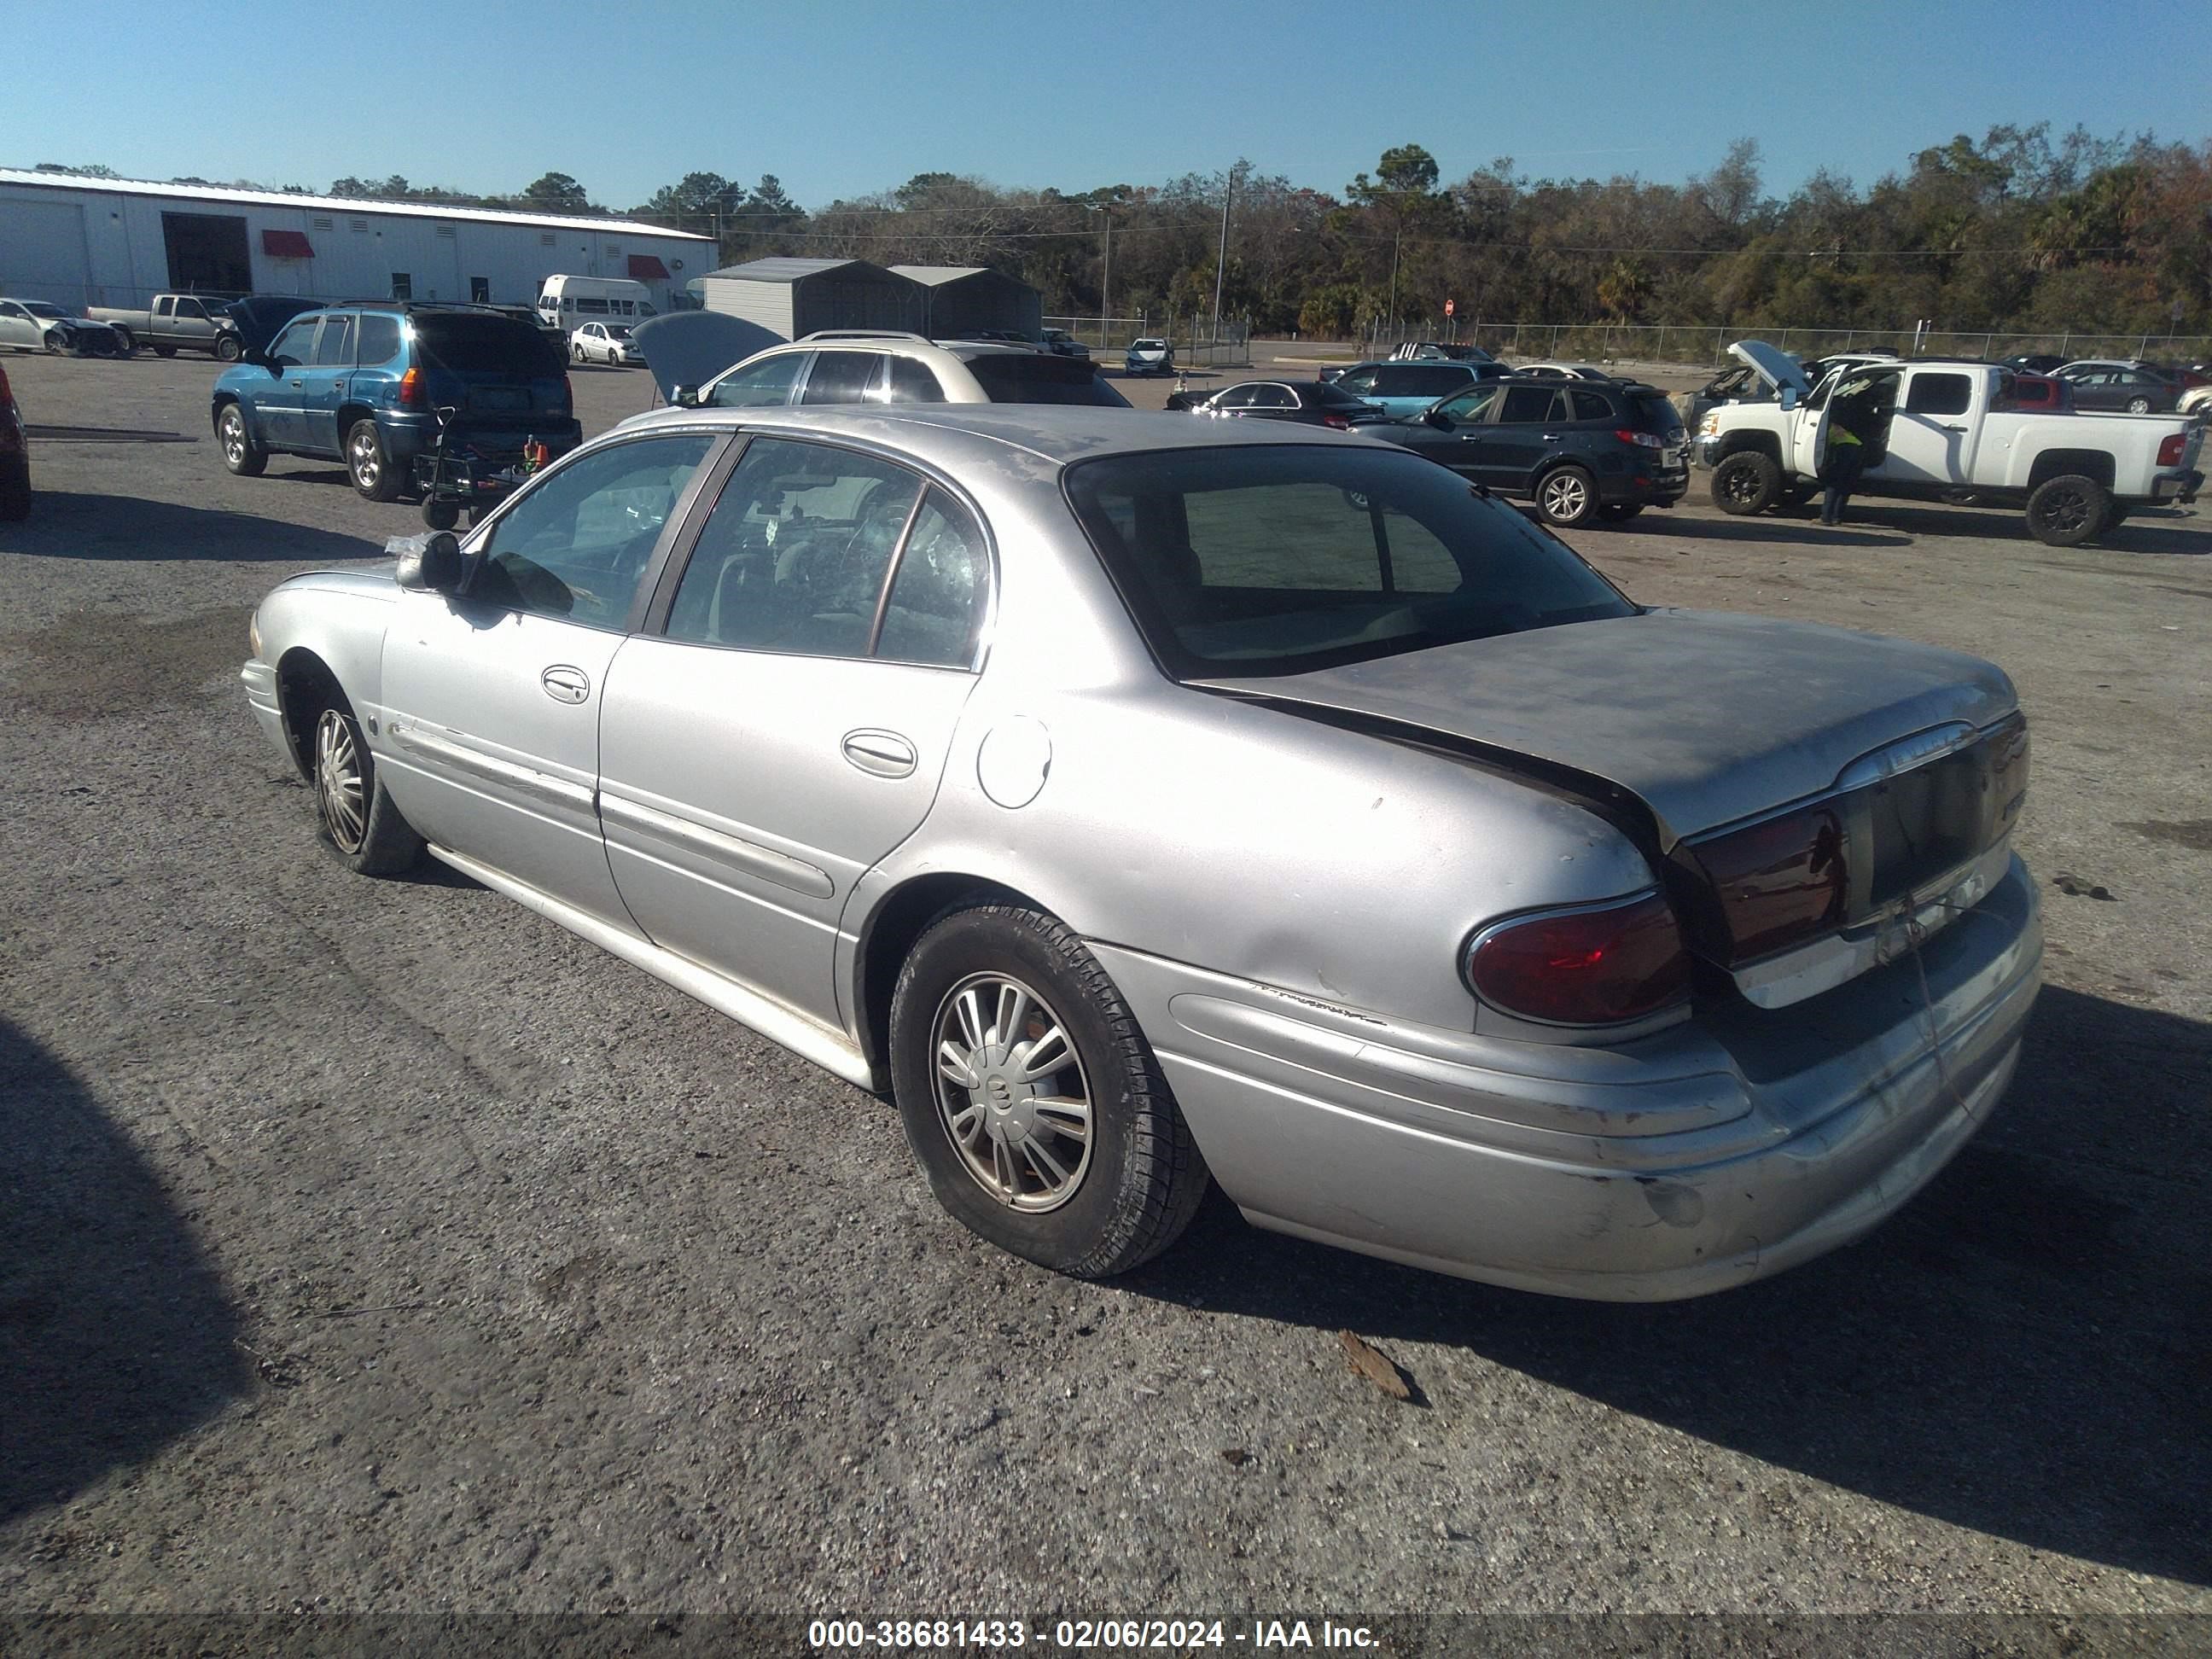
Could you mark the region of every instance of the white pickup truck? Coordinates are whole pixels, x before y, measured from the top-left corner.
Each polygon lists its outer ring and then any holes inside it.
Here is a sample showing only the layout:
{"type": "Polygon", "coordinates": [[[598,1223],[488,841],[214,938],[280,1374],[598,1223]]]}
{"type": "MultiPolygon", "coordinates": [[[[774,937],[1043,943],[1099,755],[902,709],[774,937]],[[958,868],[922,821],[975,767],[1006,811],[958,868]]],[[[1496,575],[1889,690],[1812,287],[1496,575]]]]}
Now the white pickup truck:
{"type": "Polygon", "coordinates": [[[161,293],[144,308],[91,307],[87,315],[114,326],[136,345],[149,346],[158,356],[173,356],[180,347],[206,351],[224,362],[237,361],[243,346],[239,329],[224,311],[224,301],[217,297],[161,293]]]}
{"type": "Polygon", "coordinates": [[[1712,469],[1712,498],[1725,513],[1752,515],[1779,502],[1798,504],[1814,495],[1827,438],[1829,402],[1840,387],[1870,398],[1881,415],[1881,430],[1855,494],[2024,507],[2030,532],[2049,545],[2074,546],[2109,532],[2137,505],[2193,501],[2203,477],[2196,469],[2203,439],[2202,425],[2179,416],[2071,415],[2010,409],[2011,371],[1985,362],[1934,360],[1862,363],[1832,371],[1814,387],[1794,360],[1763,341],[1743,341],[1729,350],[1775,387],[1774,401],[1723,404],[1706,412],[1693,447],[1698,464],[1712,469]]]}

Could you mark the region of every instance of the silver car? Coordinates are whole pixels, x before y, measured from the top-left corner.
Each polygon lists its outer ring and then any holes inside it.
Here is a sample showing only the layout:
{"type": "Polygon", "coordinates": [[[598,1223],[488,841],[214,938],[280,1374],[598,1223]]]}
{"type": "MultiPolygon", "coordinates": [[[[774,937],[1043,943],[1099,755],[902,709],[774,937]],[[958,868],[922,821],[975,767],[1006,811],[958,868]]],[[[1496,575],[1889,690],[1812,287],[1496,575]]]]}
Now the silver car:
{"type": "Polygon", "coordinates": [[[397,872],[425,851],[863,1086],[893,1092],[920,1167],[954,1217],[1018,1255],[1082,1276],[1127,1270],[1174,1241],[1212,1180],[1260,1225],[1510,1286],[1624,1301],[1688,1297],[1768,1274],[1860,1235],[1909,1199],[1986,1118],[2014,1067],[2041,959],[2037,898],[2009,843],[2026,791],[2027,738],[2011,683],[1987,662],[1918,645],[1771,619],[1639,609],[1550,533],[1428,460],[1356,437],[1086,407],[673,410],[637,418],[559,461],[468,536],[416,538],[389,568],[295,576],[260,605],[243,681],[258,723],[313,785],[325,838],[355,871],[397,872]]]}

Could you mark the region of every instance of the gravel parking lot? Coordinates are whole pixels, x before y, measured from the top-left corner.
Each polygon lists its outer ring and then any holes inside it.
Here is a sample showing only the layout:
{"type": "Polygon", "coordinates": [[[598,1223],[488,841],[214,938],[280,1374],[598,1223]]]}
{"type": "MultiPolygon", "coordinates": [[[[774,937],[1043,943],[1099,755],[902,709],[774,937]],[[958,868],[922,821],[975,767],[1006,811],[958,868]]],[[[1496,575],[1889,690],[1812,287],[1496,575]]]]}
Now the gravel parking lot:
{"type": "MultiPolygon", "coordinates": [[[[31,423],[176,431],[191,442],[33,441],[34,516],[0,530],[0,791],[9,873],[0,898],[0,1614],[82,1609],[1122,1613],[1504,1610],[2212,1613],[2212,527],[2183,512],[2144,512],[2099,548],[2041,547],[2010,511],[1865,506],[1845,526],[1723,518],[1705,500],[1574,539],[1638,599],[1811,618],[1982,653],[2013,673],[2034,725],[2035,784],[2021,843],[2046,897],[2048,981],[2008,1102],[1936,1186],[1869,1242],[1776,1279],[1699,1303],[1647,1309],[1561,1303],[1427,1275],[1254,1231],[1218,1202],[1171,1256],[1110,1287],[1062,1280],[990,1249],[939,1213],[909,1159],[893,1110],[459,877],[350,878],[316,844],[308,796],[255,732],[235,678],[252,605],[289,573],[373,557],[416,514],[356,499],[337,466],[277,459],[261,480],[224,474],[205,428],[209,362],[7,360],[31,423]],[[1374,1343],[1414,1384],[1401,1404],[1346,1366],[1340,1328],[1374,1343]]],[[[647,404],[641,371],[574,372],[587,433],[647,404]]]]}

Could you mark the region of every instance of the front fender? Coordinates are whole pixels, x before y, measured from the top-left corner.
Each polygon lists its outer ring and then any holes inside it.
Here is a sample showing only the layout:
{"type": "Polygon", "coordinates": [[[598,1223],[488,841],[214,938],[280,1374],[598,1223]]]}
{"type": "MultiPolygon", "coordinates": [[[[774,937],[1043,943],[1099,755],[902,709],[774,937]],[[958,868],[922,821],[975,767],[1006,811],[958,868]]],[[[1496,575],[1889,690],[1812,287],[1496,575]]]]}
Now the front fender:
{"type": "MultiPolygon", "coordinates": [[[[263,659],[276,671],[279,706],[289,721],[292,712],[286,701],[318,664],[356,710],[380,703],[383,643],[399,592],[387,578],[362,577],[347,573],[319,573],[294,579],[270,592],[256,612],[263,659]]],[[[373,752],[382,750],[379,734],[368,734],[373,752]]]]}

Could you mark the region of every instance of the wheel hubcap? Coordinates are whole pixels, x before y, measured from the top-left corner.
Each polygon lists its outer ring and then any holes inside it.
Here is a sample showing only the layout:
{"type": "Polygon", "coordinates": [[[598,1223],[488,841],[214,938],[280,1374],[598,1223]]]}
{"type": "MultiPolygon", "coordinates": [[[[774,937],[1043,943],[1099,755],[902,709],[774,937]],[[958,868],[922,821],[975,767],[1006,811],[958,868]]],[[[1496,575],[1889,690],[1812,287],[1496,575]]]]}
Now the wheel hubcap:
{"type": "Polygon", "coordinates": [[[337,709],[326,709],[320,717],[316,732],[316,787],[325,827],[340,849],[349,854],[358,851],[364,838],[366,824],[366,797],[360,757],[349,724],[337,709]]]}
{"type": "Polygon", "coordinates": [[[1086,1073],[1060,1018],[1031,988],[1004,975],[972,975],[946,994],[933,1023],[936,1094],[941,1122],[968,1173],[989,1196],[1010,1208],[1032,1213],[1054,1210],[1075,1195],[1091,1162],[1093,1117],[1086,1073]]]}
{"type": "Polygon", "coordinates": [[[1586,492],[1580,480],[1570,476],[1555,478],[1546,485],[1546,499],[1548,510],[1557,518],[1572,518],[1581,514],[1586,501],[1586,492]]]}
{"type": "Polygon", "coordinates": [[[246,447],[242,420],[234,410],[225,413],[222,424],[222,441],[226,459],[234,465],[244,459],[246,447]]]}
{"type": "Polygon", "coordinates": [[[380,463],[374,438],[365,433],[353,440],[352,459],[356,478],[362,486],[374,488],[380,473],[380,463]]]}

